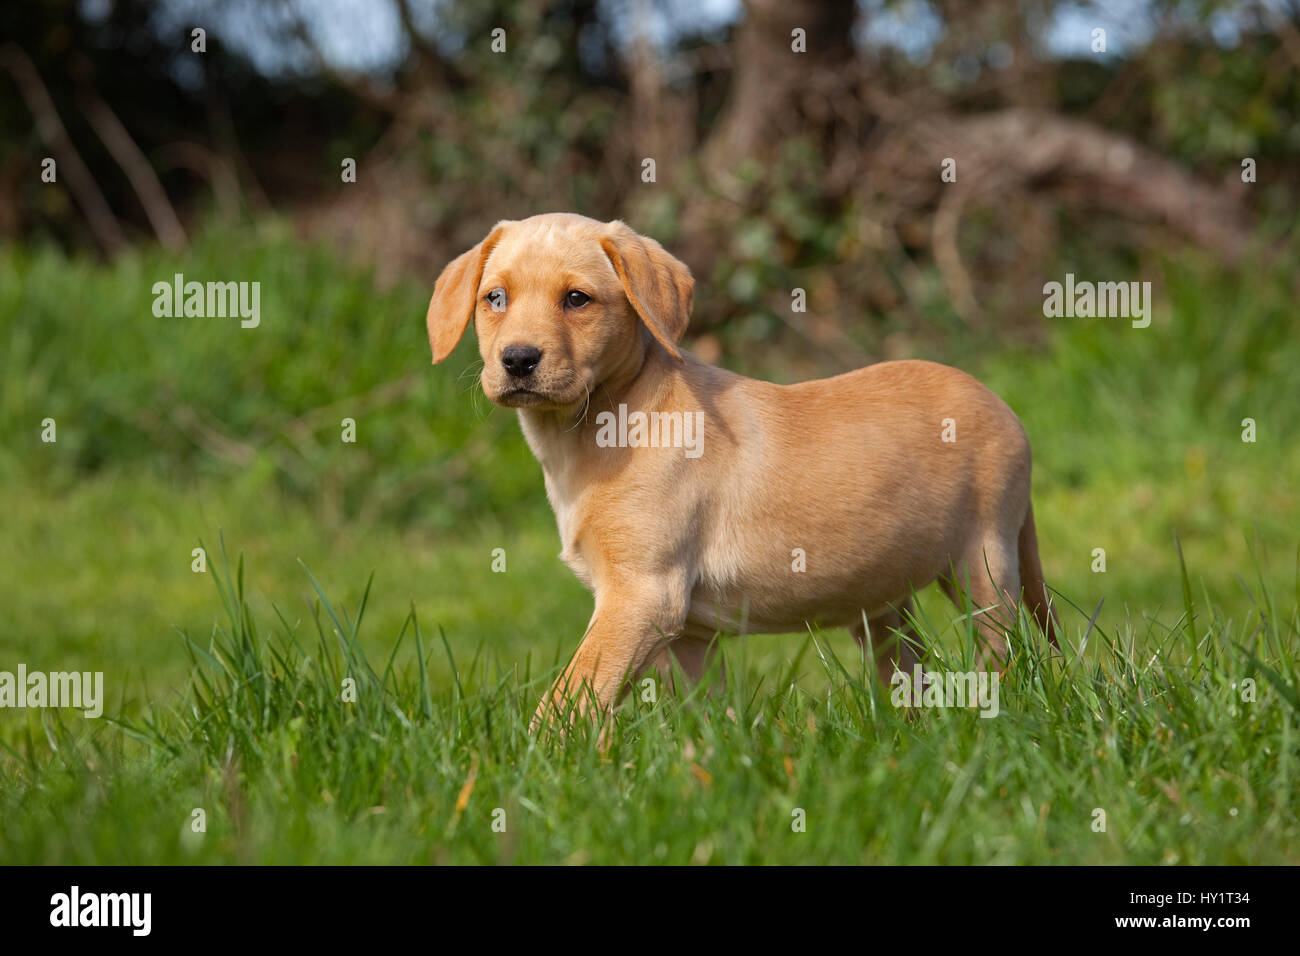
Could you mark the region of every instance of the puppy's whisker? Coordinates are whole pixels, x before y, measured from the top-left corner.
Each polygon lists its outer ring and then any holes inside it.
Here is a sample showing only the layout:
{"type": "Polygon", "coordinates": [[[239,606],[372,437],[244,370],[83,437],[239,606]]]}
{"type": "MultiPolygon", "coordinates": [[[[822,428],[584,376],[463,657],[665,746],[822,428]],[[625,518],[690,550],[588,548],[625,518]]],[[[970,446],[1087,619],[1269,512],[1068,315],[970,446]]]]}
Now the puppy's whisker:
{"type": "Polygon", "coordinates": [[[582,408],[574,422],[566,432],[572,431],[585,421],[588,410],[590,406],[591,396],[590,386],[584,383],[585,396],[582,408]]]}
{"type": "Polygon", "coordinates": [[[457,378],[458,384],[469,380],[468,384],[464,386],[467,389],[477,389],[481,372],[485,365],[485,361],[481,360],[472,363],[463,370],[457,378]]]}

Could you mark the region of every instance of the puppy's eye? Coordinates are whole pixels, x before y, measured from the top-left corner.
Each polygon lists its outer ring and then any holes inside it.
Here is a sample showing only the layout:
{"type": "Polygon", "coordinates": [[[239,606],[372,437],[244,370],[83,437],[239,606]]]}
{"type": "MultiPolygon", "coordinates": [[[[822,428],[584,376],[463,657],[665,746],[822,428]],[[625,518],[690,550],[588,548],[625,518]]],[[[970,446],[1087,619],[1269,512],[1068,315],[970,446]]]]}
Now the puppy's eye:
{"type": "Polygon", "coordinates": [[[499,287],[492,290],[484,297],[490,306],[494,311],[501,312],[505,310],[507,301],[506,291],[499,287]]]}
{"type": "Polygon", "coordinates": [[[572,308],[580,308],[592,300],[588,294],[579,290],[573,290],[568,292],[565,298],[565,304],[572,308]]]}

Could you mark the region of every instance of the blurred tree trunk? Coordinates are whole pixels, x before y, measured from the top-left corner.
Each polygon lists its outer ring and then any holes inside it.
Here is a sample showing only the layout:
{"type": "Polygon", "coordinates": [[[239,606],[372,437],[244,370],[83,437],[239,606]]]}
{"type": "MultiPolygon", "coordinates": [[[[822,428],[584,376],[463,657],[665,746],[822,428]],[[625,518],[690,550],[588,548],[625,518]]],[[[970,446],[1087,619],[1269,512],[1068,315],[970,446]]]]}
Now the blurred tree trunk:
{"type": "Polygon", "coordinates": [[[854,57],[852,34],[858,6],[850,0],[745,0],[745,14],[736,34],[732,85],[728,102],[705,148],[705,167],[714,174],[730,169],[742,157],[764,158],[785,133],[805,126],[801,121],[806,113],[819,113],[816,85],[810,82],[814,77],[832,75],[852,65],[854,57]],[[802,29],[806,52],[794,52],[794,30],[802,29]]]}

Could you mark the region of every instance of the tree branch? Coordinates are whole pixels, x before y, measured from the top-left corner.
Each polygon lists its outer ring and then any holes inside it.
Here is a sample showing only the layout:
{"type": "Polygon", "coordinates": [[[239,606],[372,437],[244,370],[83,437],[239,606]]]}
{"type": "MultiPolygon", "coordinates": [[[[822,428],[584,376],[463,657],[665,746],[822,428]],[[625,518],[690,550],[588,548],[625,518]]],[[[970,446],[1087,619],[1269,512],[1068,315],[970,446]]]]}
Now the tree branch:
{"type": "Polygon", "coordinates": [[[126,129],[105,101],[87,85],[80,92],[79,101],[84,114],[130,182],[140,201],[155,233],[162,245],[170,251],[180,251],[188,244],[186,233],[155,172],[126,129]]]}
{"type": "Polygon", "coordinates": [[[0,48],[0,62],[13,77],[36,122],[37,132],[63,169],[65,180],[83,212],[98,243],[105,254],[111,257],[123,247],[126,241],[120,225],[90,172],[76,150],[34,63],[21,48],[12,43],[0,48]]]}

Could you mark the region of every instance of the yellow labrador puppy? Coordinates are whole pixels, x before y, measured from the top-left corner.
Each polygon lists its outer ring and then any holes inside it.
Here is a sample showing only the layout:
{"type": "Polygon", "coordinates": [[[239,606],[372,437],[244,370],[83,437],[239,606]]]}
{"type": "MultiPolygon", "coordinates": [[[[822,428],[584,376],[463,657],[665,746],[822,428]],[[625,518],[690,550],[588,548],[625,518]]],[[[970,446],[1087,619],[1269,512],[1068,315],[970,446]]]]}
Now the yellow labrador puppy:
{"type": "Polygon", "coordinates": [[[568,213],[498,223],[484,240],[449,264],[437,281],[426,319],[435,364],[450,355],[472,318],[482,359],[481,387],[492,402],[517,409],[523,433],[540,464],[563,546],[561,557],[595,596],[594,615],[574,656],[537,714],[576,696],[580,707],[613,705],[629,679],[674,657],[688,678],[704,673],[716,633],[802,631],[808,622],[849,628],[861,644],[874,647],[881,676],[887,680],[896,665],[910,672],[919,652],[906,626],[911,592],[938,580],[955,603],[968,588],[983,643],[982,660],[1006,657],[1005,629],[1021,596],[1049,637],[1055,637],[1030,506],[1030,446],[1018,418],[995,394],[960,370],[924,361],[885,362],[823,380],[784,386],[753,380],[704,363],[678,347],[692,308],[693,278],[683,263],[621,222],[604,223],[568,213]]]}

